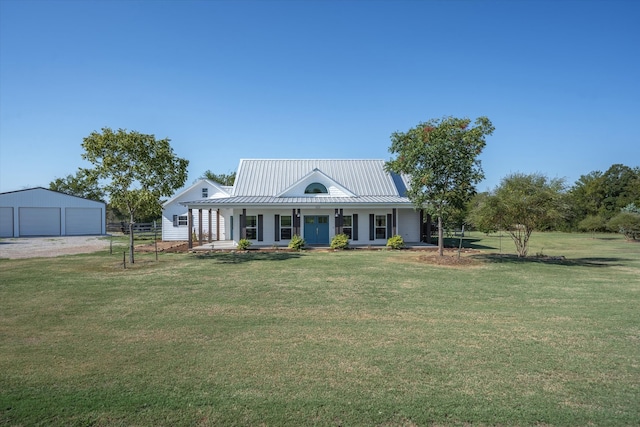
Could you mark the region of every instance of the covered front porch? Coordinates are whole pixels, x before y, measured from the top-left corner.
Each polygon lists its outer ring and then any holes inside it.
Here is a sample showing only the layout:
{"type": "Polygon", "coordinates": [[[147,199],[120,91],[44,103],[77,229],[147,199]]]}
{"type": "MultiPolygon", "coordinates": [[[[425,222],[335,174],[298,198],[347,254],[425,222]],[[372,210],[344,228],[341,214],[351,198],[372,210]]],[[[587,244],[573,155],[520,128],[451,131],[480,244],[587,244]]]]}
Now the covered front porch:
{"type": "Polygon", "coordinates": [[[349,246],[353,248],[385,247],[388,238],[399,234],[411,247],[422,247],[430,243],[431,229],[430,217],[421,211],[417,212],[410,207],[378,204],[333,206],[317,203],[297,207],[275,206],[226,206],[222,209],[211,206],[224,201],[218,200],[207,201],[208,206],[188,205],[188,249],[207,250],[235,250],[238,240],[245,239],[250,240],[252,249],[286,249],[292,237],[297,235],[304,239],[308,248],[328,248],[333,237],[339,234],[346,234],[349,239],[349,246]]]}

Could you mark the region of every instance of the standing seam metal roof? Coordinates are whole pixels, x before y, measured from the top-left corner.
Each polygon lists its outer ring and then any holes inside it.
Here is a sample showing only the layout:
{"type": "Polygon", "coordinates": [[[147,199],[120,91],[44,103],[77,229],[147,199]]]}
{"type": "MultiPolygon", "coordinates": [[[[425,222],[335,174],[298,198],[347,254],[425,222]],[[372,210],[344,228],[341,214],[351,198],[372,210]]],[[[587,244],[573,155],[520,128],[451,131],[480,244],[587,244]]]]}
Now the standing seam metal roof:
{"type": "Polygon", "coordinates": [[[359,196],[401,196],[400,192],[397,187],[392,176],[384,170],[384,160],[282,159],[241,159],[234,187],[234,196],[275,196],[291,186],[306,176],[316,168],[337,183],[359,196]]]}

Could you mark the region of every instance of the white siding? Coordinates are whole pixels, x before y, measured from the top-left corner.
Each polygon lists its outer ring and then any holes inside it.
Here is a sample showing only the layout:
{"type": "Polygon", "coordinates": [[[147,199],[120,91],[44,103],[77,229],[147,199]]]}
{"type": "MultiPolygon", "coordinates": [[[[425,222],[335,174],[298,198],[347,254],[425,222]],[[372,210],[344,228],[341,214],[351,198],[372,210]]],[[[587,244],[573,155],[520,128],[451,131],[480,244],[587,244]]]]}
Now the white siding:
{"type": "Polygon", "coordinates": [[[398,209],[398,234],[401,235],[404,241],[413,243],[420,242],[421,233],[420,214],[419,212],[412,209],[398,209]]]}
{"type": "MultiPolygon", "coordinates": [[[[190,187],[177,195],[163,205],[162,220],[162,239],[165,241],[186,241],[189,237],[189,230],[187,225],[175,226],[173,219],[174,216],[188,216],[188,209],[180,203],[184,202],[198,200],[202,199],[202,189],[207,188],[208,199],[214,199],[224,197],[228,197],[228,193],[220,186],[207,180],[200,180],[190,187]]],[[[202,209],[202,219],[203,233],[211,233],[213,240],[217,239],[216,209],[212,210],[211,230],[209,230],[209,209],[202,209]]],[[[197,209],[192,211],[193,219],[193,231],[198,234],[200,217],[197,209]]],[[[221,222],[219,239],[224,239],[224,221],[221,217],[221,222]]]]}
{"type": "Polygon", "coordinates": [[[14,223],[13,212],[13,207],[0,207],[0,237],[14,237],[13,221],[14,223]]]}
{"type": "Polygon", "coordinates": [[[97,235],[102,234],[102,209],[98,208],[66,208],[65,213],[65,223],[66,235],[97,235]]]}
{"type": "Polygon", "coordinates": [[[57,236],[61,235],[61,209],[49,207],[21,207],[19,210],[19,231],[20,236],[57,236]]]}

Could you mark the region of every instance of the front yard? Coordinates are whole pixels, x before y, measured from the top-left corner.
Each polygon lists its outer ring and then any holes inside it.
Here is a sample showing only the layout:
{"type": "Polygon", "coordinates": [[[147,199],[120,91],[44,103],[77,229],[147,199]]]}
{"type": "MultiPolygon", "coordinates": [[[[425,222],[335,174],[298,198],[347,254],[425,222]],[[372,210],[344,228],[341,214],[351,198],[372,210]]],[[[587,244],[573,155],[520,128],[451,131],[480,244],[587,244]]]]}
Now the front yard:
{"type": "Polygon", "coordinates": [[[9,425],[433,425],[639,425],[640,413],[640,246],[611,235],[540,234],[533,237],[531,253],[561,258],[535,257],[525,260],[493,254],[513,252],[510,240],[476,235],[467,239],[474,262],[442,266],[425,261],[425,253],[405,251],[267,252],[192,254],[177,253],[139,254],[135,265],[122,269],[122,256],[105,252],[48,259],[0,260],[0,424],[9,425]]]}

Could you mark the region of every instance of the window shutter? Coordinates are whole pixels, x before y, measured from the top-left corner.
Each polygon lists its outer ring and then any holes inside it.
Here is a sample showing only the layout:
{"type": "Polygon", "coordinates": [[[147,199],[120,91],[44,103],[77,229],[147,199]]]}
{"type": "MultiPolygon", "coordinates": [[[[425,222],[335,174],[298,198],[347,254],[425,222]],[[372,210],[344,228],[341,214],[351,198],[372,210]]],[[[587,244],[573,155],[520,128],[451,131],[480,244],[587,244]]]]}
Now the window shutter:
{"type": "Polygon", "coordinates": [[[357,241],[358,239],[358,214],[353,214],[352,217],[352,240],[357,241]]]}
{"type": "Polygon", "coordinates": [[[393,218],[392,214],[387,214],[387,238],[391,237],[392,235],[392,222],[393,218]]]}
{"type": "Polygon", "coordinates": [[[375,216],[374,214],[370,214],[369,217],[369,240],[374,240],[375,238],[375,216]]]}
{"type": "Polygon", "coordinates": [[[280,241],[280,215],[276,214],[275,217],[275,241],[280,241]]]}
{"type": "Polygon", "coordinates": [[[257,222],[257,227],[258,241],[263,241],[263,215],[258,215],[257,222]]]}
{"type": "Polygon", "coordinates": [[[178,226],[178,215],[173,215],[173,226],[176,227],[178,226]]]}

